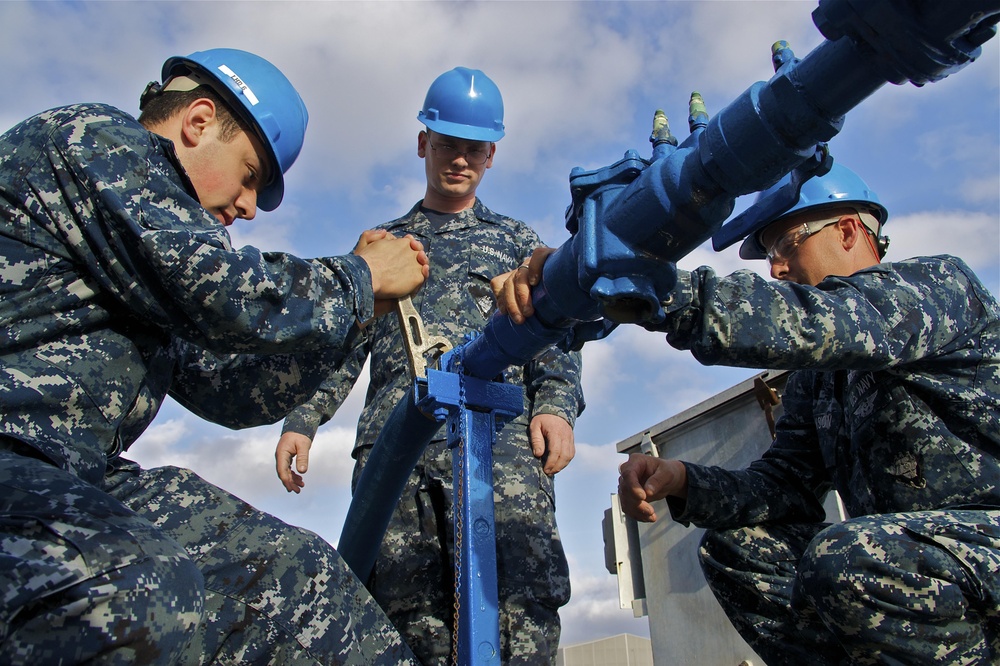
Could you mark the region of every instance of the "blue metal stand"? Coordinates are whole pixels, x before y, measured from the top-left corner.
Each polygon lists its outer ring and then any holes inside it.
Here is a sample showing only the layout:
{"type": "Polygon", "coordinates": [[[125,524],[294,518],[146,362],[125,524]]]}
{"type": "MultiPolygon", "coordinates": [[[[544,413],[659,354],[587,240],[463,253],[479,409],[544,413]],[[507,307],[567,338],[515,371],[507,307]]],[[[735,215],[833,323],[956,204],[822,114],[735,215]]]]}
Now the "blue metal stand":
{"type": "Polygon", "coordinates": [[[426,411],[446,410],[447,438],[453,453],[453,470],[455,562],[455,663],[461,666],[500,666],[499,628],[492,453],[498,430],[508,421],[523,412],[523,387],[463,375],[461,349],[458,353],[450,352],[440,359],[445,371],[428,369],[426,385],[418,384],[418,404],[426,411]]]}

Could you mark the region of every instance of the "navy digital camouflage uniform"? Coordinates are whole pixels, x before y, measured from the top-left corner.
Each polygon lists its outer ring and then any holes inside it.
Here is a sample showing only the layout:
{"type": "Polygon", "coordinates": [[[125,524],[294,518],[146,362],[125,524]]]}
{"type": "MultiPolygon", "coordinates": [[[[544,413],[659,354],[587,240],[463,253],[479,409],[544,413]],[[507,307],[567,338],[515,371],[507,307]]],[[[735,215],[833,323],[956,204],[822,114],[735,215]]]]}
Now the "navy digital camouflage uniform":
{"type": "Polygon", "coordinates": [[[205,418],[235,428],[276,421],[313,392],[358,336],[356,321],[371,318],[374,305],[368,268],[355,256],[308,261],[248,248],[234,250],[222,224],[201,207],[169,141],[145,130],[135,119],[113,107],[93,104],[52,109],[27,120],[0,136],[0,610],[0,662],[15,664],[78,663],[94,658],[106,663],[259,663],[396,664],[417,662],[382,612],[332,548],[313,533],[289,526],[180,468],[143,469],[119,456],[147,428],[167,394],[205,418]]]}
{"type": "Polygon", "coordinates": [[[1000,661],[1000,305],[963,261],[950,255],[879,264],[846,277],[829,277],[815,288],[786,282],[769,283],[745,270],[720,280],[708,267],[680,275],[665,329],[670,345],[691,351],[701,363],[798,370],[789,376],[772,447],[744,471],[687,464],[688,498],[667,500],[674,520],[708,528],[699,551],[708,582],[738,630],[768,664],[986,664],[1000,661]],[[849,519],[827,525],[821,500],[832,487],[841,494],[849,519]]]}
{"type": "MultiPolygon", "coordinates": [[[[585,404],[579,382],[580,354],[565,354],[553,349],[523,368],[508,369],[508,382],[525,385],[525,412],[502,429],[493,450],[498,579],[501,629],[501,659],[504,664],[555,663],[560,633],[558,609],[570,599],[568,567],[555,522],[553,479],[544,474],[541,462],[532,455],[527,423],[536,414],[556,414],[572,425],[585,404]]],[[[445,664],[451,651],[453,591],[452,462],[442,426],[410,477],[389,526],[369,586],[376,599],[425,664],[445,664]]],[[[520,265],[541,242],[536,233],[521,222],[493,213],[477,199],[473,207],[452,215],[422,212],[419,202],[406,216],[381,226],[397,236],[411,234],[422,242],[430,260],[430,277],[412,299],[429,336],[443,336],[458,346],[468,333],[480,331],[495,307],[489,280],[520,265]]],[[[347,396],[370,354],[370,380],[365,407],[359,419],[355,455],[355,483],[389,413],[412,386],[397,317],[383,317],[373,324],[368,341],[322,387],[309,403],[289,414],[283,429],[313,437],[319,425],[327,421],[347,396]]]]}

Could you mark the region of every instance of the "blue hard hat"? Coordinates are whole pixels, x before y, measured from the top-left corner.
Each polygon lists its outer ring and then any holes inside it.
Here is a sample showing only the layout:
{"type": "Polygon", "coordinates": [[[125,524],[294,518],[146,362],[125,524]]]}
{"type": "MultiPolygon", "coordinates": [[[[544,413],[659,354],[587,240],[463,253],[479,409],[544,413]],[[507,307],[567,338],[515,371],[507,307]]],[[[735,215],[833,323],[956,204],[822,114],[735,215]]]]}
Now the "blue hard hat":
{"type": "Polygon", "coordinates": [[[247,122],[265,147],[271,166],[271,180],[257,193],[257,207],[265,211],[274,210],[282,201],[284,188],[283,175],[295,161],[302,147],[308,119],[308,112],[300,96],[282,72],[265,59],[251,53],[237,49],[217,48],[169,58],[163,65],[161,76],[165,85],[170,77],[196,73],[208,75],[213,83],[212,87],[223,95],[238,115],[247,122]]]}
{"type": "Polygon", "coordinates": [[[503,116],[504,112],[501,94],[495,83],[480,70],[457,67],[440,75],[431,85],[426,95],[423,107],[416,117],[430,129],[440,134],[469,140],[495,142],[504,136],[503,116]]]}
{"type": "MultiPolygon", "coordinates": [[[[739,254],[742,259],[764,259],[768,254],[760,239],[762,232],[770,225],[802,211],[828,207],[848,207],[855,206],[865,212],[870,212],[876,219],[879,228],[870,230],[878,237],[881,226],[888,219],[888,211],[880,202],[876,194],[856,173],[834,161],[829,172],[823,175],[810,178],[802,184],[797,202],[788,209],[769,216],[763,216],[750,226],[748,235],[740,247],[739,254]]],[[[756,197],[755,206],[792,181],[790,173],[768,189],[763,191],[756,197]]]]}

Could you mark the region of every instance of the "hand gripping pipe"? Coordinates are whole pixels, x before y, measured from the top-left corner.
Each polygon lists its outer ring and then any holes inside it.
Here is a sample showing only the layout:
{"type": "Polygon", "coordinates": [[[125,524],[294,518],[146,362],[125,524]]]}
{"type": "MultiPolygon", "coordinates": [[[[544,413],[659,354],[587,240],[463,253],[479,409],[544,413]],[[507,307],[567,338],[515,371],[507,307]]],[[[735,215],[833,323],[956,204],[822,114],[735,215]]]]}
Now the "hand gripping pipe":
{"type": "Polygon", "coordinates": [[[572,236],[547,259],[541,284],[533,291],[534,317],[519,327],[506,316],[493,316],[481,336],[467,344],[465,372],[478,377],[493,377],[508,366],[524,364],[549,345],[566,340],[580,324],[604,318],[616,322],[658,322],[665,316],[661,305],[676,280],[674,264],[718,231],[735,206],[736,197],[765,189],[798,166],[807,171],[823,164],[822,146],[840,131],[846,114],[887,82],[899,84],[909,81],[919,86],[945,78],[980,56],[980,45],[995,35],[1000,12],[1000,0],[821,0],[812,17],[826,40],[799,61],[784,46],[774,49],[775,76],[753,85],[711,120],[692,105],[691,134],[679,147],[661,142],[648,162],[630,150],[620,162],[596,171],[573,170],[569,178],[573,200],[567,212],[567,227],[572,236]]]}
{"type": "MultiPolygon", "coordinates": [[[[447,411],[449,433],[456,430],[467,461],[462,472],[456,465],[456,494],[470,482],[480,508],[493,481],[481,471],[489,453],[486,422],[468,421],[468,411],[490,413],[490,406],[511,412],[520,402],[495,388],[504,384],[490,381],[512,365],[522,365],[553,344],[569,346],[607,334],[614,324],[663,320],[663,303],[677,279],[674,264],[714,234],[717,248],[736,241],[742,230],[722,226],[739,196],[765,189],[794,169],[800,181],[829,167],[824,144],[840,131],[845,114],[886,83],[922,85],[945,78],[979,57],[981,45],[996,34],[1000,0],[820,0],[812,19],[827,40],[799,61],[782,42],[772,48],[776,74],[767,82],[757,82],[710,121],[698,95],[691,95],[688,138],[678,146],[659,114],[654,127],[652,160],[644,160],[631,150],[617,163],[596,171],[573,170],[570,176],[572,202],[566,216],[571,237],[548,258],[540,285],[533,290],[534,317],[518,327],[507,316],[493,316],[481,334],[449,354],[462,361],[427,373],[440,388],[416,385],[417,403],[443,420],[447,411]],[[482,379],[481,397],[467,402],[460,387],[482,379]]],[[[415,419],[425,419],[410,400],[394,412],[368,460],[378,470],[359,479],[350,511],[362,516],[346,524],[339,548],[355,559],[352,569],[366,580],[400,490],[436,429],[415,419]],[[428,426],[409,429],[406,423],[428,426]]],[[[496,634],[481,623],[459,628],[459,665],[476,663],[495,647],[496,634]]],[[[480,569],[463,569],[465,579],[495,576],[495,560],[471,558],[466,547],[485,552],[492,544],[492,514],[485,525],[463,509],[462,520],[486,528],[488,539],[468,538],[462,548],[466,564],[480,569]]],[[[489,591],[464,608],[494,624],[498,609],[489,591]]],[[[795,199],[789,194],[768,202],[773,206],[795,199]]],[[[500,412],[488,418],[500,422],[500,412]]]]}

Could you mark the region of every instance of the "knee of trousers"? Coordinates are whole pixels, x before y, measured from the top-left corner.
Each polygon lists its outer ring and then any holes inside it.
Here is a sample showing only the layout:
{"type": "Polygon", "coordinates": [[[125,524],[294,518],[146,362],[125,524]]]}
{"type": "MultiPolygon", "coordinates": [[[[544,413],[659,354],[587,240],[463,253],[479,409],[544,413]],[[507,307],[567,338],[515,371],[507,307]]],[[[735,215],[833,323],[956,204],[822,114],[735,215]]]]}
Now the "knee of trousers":
{"type": "Polygon", "coordinates": [[[766,554],[762,552],[766,549],[764,534],[759,532],[758,528],[752,526],[726,529],[708,529],[703,533],[698,550],[698,560],[707,576],[713,571],[724,569],[746,570],[751,562],[755,562],[766,554]]]}
{"type": "Polygon", "coordinates": [[[887,564],[888,556],[880,546],[878,537],[870,532],[861,524],[844,522],[834,524],[822,531],[809,543],[800,562],[796,579],[796,594],[810,600],[814,606],[818,603],[825,604],[833,600],[848,604],[866,594],[865,588],[876,576],[890,574],[892,564],[887,564]]]}
{"type": "Polygon", "coordinates": [[[786,578],[790,581],[795,576],[797,567],[803,553],[816,534],[824,528],[824,524],[801,523],[803,524],[759,525],[705,531],[698,551],[701,567],[710,584],[717,580],[739,578],[742,584],[754,584],[748,578],[762,576],[786,578]]]}
{"type": "Polygon", "coordinates": [[[736,535],[744,530],[741,528],[724,530],[707,529],[701,537],[698,550],[698,557],[703,566],[707,563],[725,559],[734,555],[733,551],[739,540],[736,535]]]}
{"type": "MultiPolygon", "coordinates": [[[[45,594],[38,586],[45,581],[28,579],[29,585],[34,584],[34,595],[27,585],[20,596],[20,608],[2,608],[5,614],[16,613],[16,621],[6,624],[0,621],[0,662],[11,654],[30,655],[45,664],[54,654],[73,662],[82,662],[94,657],[120,651],[133,655],[124,659],[143,661],[154,656],[163,663],[172,663],[180,657],[203,618],[205,595],[203,576],[195,564],[183,554],[172,556],[162,552],[154,554],[148,554],[129,561],[110,562],[102,572],[80,571],[71,585],[72,568],[62,568],[67,588],[45,594]]],[[[43,566],[40,578],[51,566],[43,566]]]]}
{"type": "Polygon", "coordinates": [[[151,558],[128,566],[116,573],[125,578],[118,590],[118,596],[121,600],[122,608],[137,626],[136,629],[148,633],[162,647],[181,648],[189,641],[192,631],[202,622],[206,595],[204,578],[197,565],[188,558],[151,558]]]}

